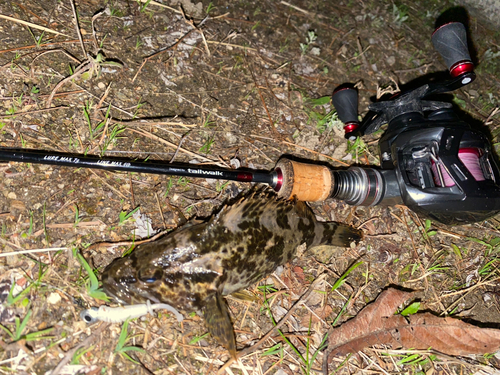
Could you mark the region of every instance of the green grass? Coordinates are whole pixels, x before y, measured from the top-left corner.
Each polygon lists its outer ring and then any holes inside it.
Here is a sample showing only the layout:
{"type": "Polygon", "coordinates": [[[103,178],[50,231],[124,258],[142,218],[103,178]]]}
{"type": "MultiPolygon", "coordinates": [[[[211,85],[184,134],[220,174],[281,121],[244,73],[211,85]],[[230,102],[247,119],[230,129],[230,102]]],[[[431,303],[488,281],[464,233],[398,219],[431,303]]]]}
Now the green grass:
{"type": "Polygon", "coordinates": [[[307,32],[306,39],[306,43],[301,43],[299,44],[300,48],[300,51],[302,56],[306,55],[309,51],[312,44],[316,41],[318,36],[317,36],[316,32],[311,30],[307,32]]]}
{"type": "Polygon", "coordinates": [[[12,342],[16,342],[22,339],[28,342],[37,340],[53,338],[54,337],[43,336],[51,331],[55,328],[50,328],[35,332],[23,334],[30,319],[32,312],[33,311],[29,310],[22,321],[16,315],[15,320],[14,326],[11,330],[5,326],[0,324],[0,328],[10,336],[12,340],[12,342]]]}
{"type": "Polygon", "coordinates": [[[339,120],[335,110],[328,110],[324,107],[331,102],[331,96],[325,96],[317,98],[310,98],[303,92],[301,92],[303,103],[303,111],[307,114],[309,124],[314,124],[320,133],[331,130],[335,127],[342,129],[344,124],[339,120]]]}
{"type": "Polygon", "coordinates": [[[83,256],[79,253],[75,251],[76,258],[88,274],[85,283],[86,290],[88,295],[93,298],[104,301],[109,302],[110,300],[100,287],[99,282],[94,271],[87,262],[83,256]]]}
{"type": "Polygon", "coordinates": [[[129,212],[125,211],[121,211],[119,215],[119,226],[123,225],[133,217],[134,213],[136,213],[140,208],[141,207],[136,207],[136,208],[129,212]]]}
{"type": "Polygon", "coordinates": [[[147,353],[144,349],[134,346],[125,346],[126,344],[131,338],[128,334],[128,328],[129,320],[127,319],[123,324],[119,338],[117,344],[115,348],[114,353],[119,355],[124,358],[136,364],[140,364],[137,361],[130,357],[130,355],[126,352],[134,351],[143,353],[147,353]]]}
{"type": "Polygon", "coordinates": [[[110,146],[110,145],[115,144],[120,137],[118,136],[126,130],[126,127],[120,124],[116,124],[111,130],[111,131],[107,137],[105,138],[104,143],[101,147],[101,156],[103,156],[110,146]]]}
{"type": "Polygon", "coordinates": [[[408,316],[417,313],[420,307],[420,302],[415,302],[404,308],[400,313],[400,315],[404,316],[408,316]]]}
{"type": "Polygon", "coordinates": [[[204,144],[203,145],[199,150],[200,153],[209,154],[211,151],[212,147],[213,147],[215,142],[215,138],[213,137],[207,137],[204,144]]]}

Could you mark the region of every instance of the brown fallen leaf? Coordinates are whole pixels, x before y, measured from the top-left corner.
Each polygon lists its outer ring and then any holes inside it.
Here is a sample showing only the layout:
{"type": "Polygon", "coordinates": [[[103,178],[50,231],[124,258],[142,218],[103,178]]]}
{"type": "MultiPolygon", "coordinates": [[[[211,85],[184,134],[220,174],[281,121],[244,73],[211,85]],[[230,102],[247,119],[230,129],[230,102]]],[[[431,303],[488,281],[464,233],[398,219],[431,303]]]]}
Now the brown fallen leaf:
{"type": "Polygon", "coordinates": [[[302,268],[298,266],[295,266],[293,269],[293,271],[298,280],[303,284],[305,281],[305,276],[304,272],[302,268]]]}
{"type": "Polygon", "coordinates": [[[399,348],[412,349],[431,349],[450,355],[482,354],[495,352],[500,349],[500,329],[481,328],[450,317],[440,317],[427,313],[419,313],[405,317],[401,315],[394,315],[397,308],[413,295],[412,293],[390,288],[380,294],[376,301],[363,309],[357,316],[338,327],[330,329],[328,336],[328,346],[324,372],[333,356],[339,356],[360,351],[365,347],[380,344],[388,345],[395,349],[399,348]]]}

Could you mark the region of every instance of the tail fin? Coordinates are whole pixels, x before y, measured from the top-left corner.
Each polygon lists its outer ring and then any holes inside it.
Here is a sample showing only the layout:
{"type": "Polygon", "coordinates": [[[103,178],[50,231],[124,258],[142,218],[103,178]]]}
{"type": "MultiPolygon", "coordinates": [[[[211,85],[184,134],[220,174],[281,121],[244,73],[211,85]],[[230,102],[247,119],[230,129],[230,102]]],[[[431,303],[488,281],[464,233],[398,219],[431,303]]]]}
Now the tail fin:
{"type": "Polygon", "coordinates": [[[345,224],[333,222],[318,222],[316,231],[317,235],[313,245],[328,245],[346,247],[350,247],[351,243],[355,242],[356,243],[363,239],[363,232],[360,230],[345,224]]]}

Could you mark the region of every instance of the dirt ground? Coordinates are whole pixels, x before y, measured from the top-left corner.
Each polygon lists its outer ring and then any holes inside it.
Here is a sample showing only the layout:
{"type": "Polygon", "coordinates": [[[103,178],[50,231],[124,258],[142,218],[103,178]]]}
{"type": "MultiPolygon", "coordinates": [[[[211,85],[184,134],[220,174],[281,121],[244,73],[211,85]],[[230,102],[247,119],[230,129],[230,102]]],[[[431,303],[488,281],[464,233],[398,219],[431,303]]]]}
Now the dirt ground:
{"type": "MultiPolygon", "coordinates": [[[[378,165],[378,134],[364,138],[364,144],[349,148],[343,136],[342,123],[324,117],[333,109],[329,103],[316,106],[314,100],[331,94],[335,87],[346,82],[356,83],[360,94],[360,111],[363,115],[379,88],[395,88],[423,75],[447,69],[430,41],[436,20],[444,14],[462,17],[467,13],[449,1],[249,1],[214,1],[164,0],[165,8],[154,2],[144,4],[129,0],[79,0],[74,11],[70,1],[0,1],[0,14],[13,19],[0,18],[0,147],[36,149],[75,153],[271,170],[281,156],[287,154],[313,162],[320,161],[342,169],[351,164],[378,165]],[[51,29],[43,32],[32,24],[51,29]]],[[[214,374],[230,357],[208,334],[199,314],[187,314],[182,324],[166,313],[130,321],[126,345],[144,348],[144,352],[118,349],[122,324],[84,323],[79,315],[83,309],[103,303],[89,296],[89,275],[74,256],[78,251],[97,272],[132,246],[90,245],[126,241],[151,236],[150,230],[171,230],[193,216],[207,217],[227,200],[250,189],[252,184],[11,162],[0,166],[0,235],[1,333],[0,372],[5,374],[104,373],[214,374]],[[151,226],[129,218],[136,207],[151,226]],[[12,285],[15,295],[25,290],[14,302],[7,297],[12,285]],[[23,255],[3,255],[29,249],[41,251],[23,255]]],[[[321,273],[329,275],[281,327],[283,337],[275,331],[263,345],[223,371],[229,374],[277,374],[320,373],[323,351],[313,357],[330,325],[344,322],[355,315],[389,285],[416,290],[421,310],[456,316],[484,326],[500,328],[499,245],[498,218],[475,224],[451,227],[425,220],[404,207],[353,207],[337,200],[310,204],[319,219],[343,222],[363,229],[367,239],[352,249],[329,248],[319,255],[304,254],[249,290],[259,298],[254,303],[228,298],[239,350],[251,347],[274,326],[265,303],[267,298],[274,318],[278,322],[321,273]],[[357,261],[364,262],[347,276],[343,285],[331,293],[333,283],[357,261]]],[[[458,109],[488,127],[496,148],[500,117],[495,111],[500,103],[499,31],[486,28],[480,18],[468,17],[468,28],[478,80],[449,97],[458,109]]],[[[429,374],[500,373],[500,355],[450,357],[420,353],[406,363],[397,362],[413,353],[377,346],[352,357],[334,359],[329,370],[341,373],[408,373],[429,374]]]]}

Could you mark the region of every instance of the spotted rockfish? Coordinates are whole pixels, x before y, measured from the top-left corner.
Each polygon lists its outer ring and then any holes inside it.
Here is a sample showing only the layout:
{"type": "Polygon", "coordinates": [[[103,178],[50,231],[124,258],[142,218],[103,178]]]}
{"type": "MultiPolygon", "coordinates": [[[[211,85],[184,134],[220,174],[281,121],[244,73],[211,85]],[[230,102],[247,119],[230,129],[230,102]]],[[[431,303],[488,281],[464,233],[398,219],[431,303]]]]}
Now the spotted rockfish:
{"type": "Polygon", "coordinates": [[[273,193],[266,190],[254,193],[232,205],[226,206],[206,222],[191,222],[155,241],[140,245],[129,255],[115,260],[106,268],[102,276],[103,288],[108,295],[123,304],[143,303],[149,300],[154,303],[165,303],[184,311],[202,310],[209,332],[235,357],[236,347],[233,329],[225,302],[221,296],[232,294],[257,282],[294,257],[297,247],[303,244],[308,248],[323,244],[348,247],[353,241],[359,241],[362,237],[362,232],[347,225],[331,222],[318,222],[312,212],[304,202],[278,199],[273,193]]]}

